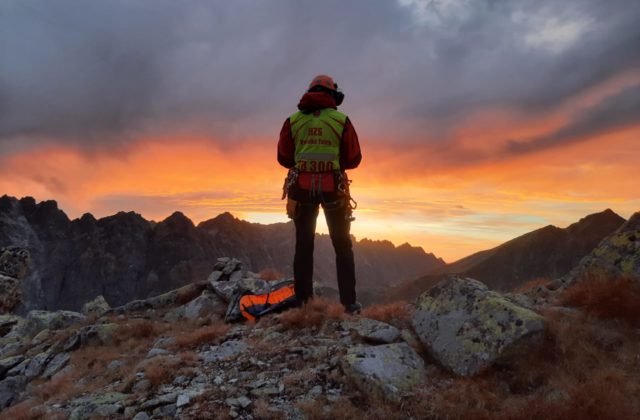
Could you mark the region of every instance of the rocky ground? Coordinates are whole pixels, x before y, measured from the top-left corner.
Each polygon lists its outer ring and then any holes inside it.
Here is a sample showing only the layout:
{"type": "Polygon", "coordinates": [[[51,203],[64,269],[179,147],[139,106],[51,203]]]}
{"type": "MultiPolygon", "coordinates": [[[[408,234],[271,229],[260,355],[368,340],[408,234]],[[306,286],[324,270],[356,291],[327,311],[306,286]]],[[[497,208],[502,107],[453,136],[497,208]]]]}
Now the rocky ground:
{"type": "MultiPolygon", "coordinates": [[[[348,418],[532,418],[640,418],[640,402],[634,396],[640,394],[640,246],[639,215],[635,216],[582,261],[574,277],[532,286],[521,294],[500,294],[473,279],[451,276],[410,303],[399,302],[365,308],[361,315],[347,316],[339,304],[319,297],[306,306],[262,318],[258,322],[224,323],[229,299],[238,288],[264,290],[271,279],[243,270],[237,259],[219,259],[208,278],[161,295],[112,308],[99,296],[80,311],[31,311],[24,317],[8,313],[0,316],[0,407],[4,418],[24,419],[147,418],[333,419],[348,418]],[[588,272],[606,275],[585,276],[588,272]]],[[[12,248],[12,262],[2,275],[17,281],[22,274],[20,259],[29,258],[12,248]]]]}

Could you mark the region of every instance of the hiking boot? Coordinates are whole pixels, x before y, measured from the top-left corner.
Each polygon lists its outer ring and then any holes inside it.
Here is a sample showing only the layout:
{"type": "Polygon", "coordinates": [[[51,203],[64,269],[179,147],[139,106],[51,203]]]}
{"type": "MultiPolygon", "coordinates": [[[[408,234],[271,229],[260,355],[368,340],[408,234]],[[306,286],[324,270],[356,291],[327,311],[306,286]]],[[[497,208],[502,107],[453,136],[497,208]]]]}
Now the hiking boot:
{"type": "Polygon", "coordinates": [[[359,302],[355,301],[357,302],[347,305],[345,305],[345,313],[352,315],[360,314],[362,309],[362,305],[359,302]]]}

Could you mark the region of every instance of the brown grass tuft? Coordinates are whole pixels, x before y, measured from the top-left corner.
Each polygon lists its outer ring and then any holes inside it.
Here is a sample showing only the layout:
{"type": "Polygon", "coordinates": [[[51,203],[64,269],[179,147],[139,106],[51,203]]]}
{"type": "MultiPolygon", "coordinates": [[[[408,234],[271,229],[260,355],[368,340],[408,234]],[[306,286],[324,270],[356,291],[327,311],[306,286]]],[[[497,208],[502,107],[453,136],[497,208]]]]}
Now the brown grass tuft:
{"type": "Polygon", "coordinates": [[[64,400],[79,394],[81,391],[77,385],[77,380],[81,377],[74,372],[65,374],[57,375],[48,381],[43,383],[39,386],[35,387],[32,395],[44,401],[54,398],[61,400],[64,400]]]}
{"type": "Polygon", "coordinates": [[[15,420],[33,420],[45,418],[45,414],[43,408],[36,406],[37,402],[30,400],[25,400],[6,409],[2,411],[2,418],[10,419],[15,420]]]}
{"type": "Polygon", "coordinates": [[[410,309],[406,301],[399,301],[391,303],[368,306],[362,310],[362,316],[384,322],[389,322],[394,320],[403,321],[407,321],[410,316],[410,309]]]}
{"type": "Polygon", "coordinates": [[[114,341],[117,343],[121,343],[131,339],[137,340],[146,339],[159,334],[165,329],[164,327],[151,321],[142,319],[143,320],[133,320],[123,324],[119,325],[114,334],[114,341]]]}
{"type": "Polygon", "coordinates": [[[260,279],[267,281],[271,281],[280,280],[284,278],[284,275],[276,269],[274,268],[266,268],[262,270],[261,270],[259,274],[258,275],[260,279]]]}
{"type": "Polygon", "coordinates": [[[630,279],[621,278],[613,281],[599,278],[590,278],[576,284],[564,291],[559,300],[560,304],[568,306],[580,308],[586,312],[603,319],[616,319],[640,328],[640,283],[630,279]]]}
{"type": "Polygon", "coordinates": [[[253,414],[255,418],[263,420],[278,420],[286,418],[283,412],[278,410],[270,410],[271,407],[268,402],[263,399],[259,399],[254,402],[252,415],[253,414]]]}
{"type": "Polygon", "coordinates": [[[283,313],[280,317],[281,324],[288,328],[294,328],[319,327],[327,320],[338,320],[345,319],[344,307],[339,304],[320,297],[317,297],[310,300],[300,308],[291,309],[283,313]]]}
{"type": "Polygon", "coordinates": [[[206,343],[211,343],[228,333],[231,327],[230,325],[222,323],[215,324],[202,327],[194,331],[184,333],[176,337],[176,344],[178,348],[193,348],[206,343]]]}
{"type": "Polygon", "coordinates": [[[153,388],[155,388],[161,384],[170,383],[174,378],[178,372],[179,367],[185,362],[181,357],[165,356],[159,356],[154,358],[144,370],[145,376],[150,382],[153,388]]]}

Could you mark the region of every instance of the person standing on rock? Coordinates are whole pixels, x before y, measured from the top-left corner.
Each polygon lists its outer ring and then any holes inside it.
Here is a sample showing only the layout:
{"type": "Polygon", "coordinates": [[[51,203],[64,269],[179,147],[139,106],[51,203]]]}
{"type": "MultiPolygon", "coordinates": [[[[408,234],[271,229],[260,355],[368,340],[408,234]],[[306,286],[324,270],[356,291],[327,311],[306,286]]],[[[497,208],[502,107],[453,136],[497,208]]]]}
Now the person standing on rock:
{"type": "Polygon", "coordinates": [[[314,295],[312,286],[314,239],[319,206],[323,208],[332,243],[336,254],[337,277],[341,302],[348,313],[359,313],[361,306],[356,299],[354,258],[350,233],[350,226],[353,219],[349,183],[345,170],[357,168],[361,160],[361,152],[357,135],[349,118],[337,110],[345,98],[332,78],[326,75],[320,75],[313,78],[307,91],[298,102],[298,111],[286,119],[280,133],[277,157],[280,164],[289,170],[283,193],[283,199],[288,196],[287,215],[294,220],[296,231],[296,244],[293,268],[295,293],[301,304],[306,302],[314,295]]]}

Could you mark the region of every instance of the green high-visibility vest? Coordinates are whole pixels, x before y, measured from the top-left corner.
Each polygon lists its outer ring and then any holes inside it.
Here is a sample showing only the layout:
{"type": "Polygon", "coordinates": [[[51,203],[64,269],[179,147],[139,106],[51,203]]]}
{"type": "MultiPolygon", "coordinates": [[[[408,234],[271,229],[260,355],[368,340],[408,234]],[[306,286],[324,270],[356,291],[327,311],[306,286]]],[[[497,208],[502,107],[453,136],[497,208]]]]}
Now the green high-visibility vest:
{"type": "Polygon", "coordinates": [[[305,172],[326,172],[340,169],[339,157],[341,140],[347,116],[331,107],[310,113],[297,112],[290,117],[291,131],[295,146],[295,165],[298,170],[305,172]]]}

